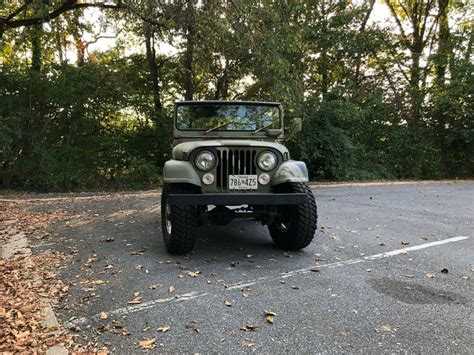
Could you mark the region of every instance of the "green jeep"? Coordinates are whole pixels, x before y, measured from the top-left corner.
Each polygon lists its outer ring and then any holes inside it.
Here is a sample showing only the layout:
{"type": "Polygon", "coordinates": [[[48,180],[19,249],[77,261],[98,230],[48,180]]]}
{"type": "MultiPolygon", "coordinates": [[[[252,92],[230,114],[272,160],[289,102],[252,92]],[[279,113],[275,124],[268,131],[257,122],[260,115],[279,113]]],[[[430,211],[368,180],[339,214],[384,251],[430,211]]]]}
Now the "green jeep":
{"type": "MultiPolygon", "coordinates": [[[[190,252],[194,246],[197,228],[206,221],[218,225],[226,225],[236,218],[253,218],[267,225],[273,241],[280,249],[297,250],[307,247],[313,239],[317,222],[317,209],[314,196],[306,184],[309,176],[304,162],[291,160],[288,149],[277,141],[283,137],[283,116],[281,104],[272,102],[221,101],[182,101],[175,104],[172,159],[166,162],[163,171],[164,184],[161,208],[162,231],[167,251],[173,254],[184,254],[190,252]]],[[[301,131],[301,119],[295,119],[295,131],[301,131]]]]}

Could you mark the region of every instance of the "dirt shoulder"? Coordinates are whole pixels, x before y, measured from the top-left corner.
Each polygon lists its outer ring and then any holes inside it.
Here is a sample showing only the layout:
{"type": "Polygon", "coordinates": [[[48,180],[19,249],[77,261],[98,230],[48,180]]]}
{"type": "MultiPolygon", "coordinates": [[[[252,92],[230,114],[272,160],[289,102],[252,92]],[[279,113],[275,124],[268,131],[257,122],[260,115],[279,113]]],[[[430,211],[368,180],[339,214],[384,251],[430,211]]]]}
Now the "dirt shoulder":
{"type": "Polygon", "coordinates": [[[69,285],[57,277],[57,270],[69,260],[71,256],[55,251],[45,251],[38,254],[33,254],[30,245],[50,237],[53,233],[51,227],[57,222],[67,220],[70,216],[69,212],[59,209],[50,209],[46,206],[52,202],[46,201],[40,202],[47,207],[42,211],[32,210],[30,201],[12,201],[0,202],[0,273],[1,277],[0,284],[0,353],[22,353],[26,352],[43,353],[53,355],[68,354],[67,348],[71,351],[87,351],[93,348],[85,348],[76,344],[75,339],[67,330],[61,328],[53,309],[69,291],[69,285]]]}

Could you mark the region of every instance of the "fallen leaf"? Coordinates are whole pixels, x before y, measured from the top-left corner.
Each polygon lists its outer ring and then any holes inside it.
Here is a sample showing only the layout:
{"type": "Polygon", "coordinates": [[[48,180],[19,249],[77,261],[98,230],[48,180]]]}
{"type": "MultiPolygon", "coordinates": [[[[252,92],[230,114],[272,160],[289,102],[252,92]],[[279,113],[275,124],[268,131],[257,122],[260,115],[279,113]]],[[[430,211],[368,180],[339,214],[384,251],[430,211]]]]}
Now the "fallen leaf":
{"type": "Polygon", "coordinates": [[[29,337],[31,333],[29,332],[31,331],[22,331],[24,332],[20,332],[14,335],[17,340],[21,340],[21,339],[29,337]]]}
{"type": "Polygon", "coordinates": [[[136,296],[135,298],[130,301],[128,301],[128,304],[140,304],[142,301],[142,296],[136,296]]]}
{"type": "Polygon", "coordinates": [[[248,254],[247,253],[246,258],[251,258],[254,256],[252,254],[248,254]]]}
{"type": "Polygon", "coordinates": [[[320,272],[321,268],[320,266],[315,266],[311,268],[310,271],[315,272],[320,272]]]}
{"type": "Polygon", "coordinates": [[[156,338],[152,338],[154,339],[146,339],[138,342],[138,344],[141,348],[146,350],[147,349],[151,349],[154,345],[156,342],[156,338]]]}
{"type": "Polygon", "coordinates": [[[170,293],[172,293],[176,291],[176,288],[173,286],[169,286],[168,291],[170,293]]]}
{"type": "Polygon", "coordinates": [[[392,334],[396,332],[396,329],[394,328],[389,325],[385,324],[386,325],[381,325],[376,328],[375,331],[378,332],[392,333],[392,334]]]}
{"type": "Polygon", "coordinates": [[[96,280],[92,282],[96,285],[101,285],[107,283],[103,280],[96,280]]]}
{"type": "Polygon", "coordinates": [[[436,276],[436,274],[432,272],[430,272],[426,274],[426,277],[430,279],[433,278],[437,277],[436,276]]]}
{"type": "Polygon", "coordinates": [[[276,315],[276,313],[272,311],[269,311],[265,310],[264,313],[266,320],[269,324],[273,324],[274,322],[274,318],[276,315]]]}
{"type": "Polygon", "coordinates": [[[185,274],[190,277],[194,277],[193,278],[198,276],[199,272],[186,271],[185,274]]]}
{"type": "Polygon", "coordinates": [[[411,244],[407,241],[401,241],[401,244],[404,245],[408,245],[411,244]]]}
{"type": "Polygon", "coordinates": [[[163,333],[165,333],[171,328],[168,326],[162,326],[157,329],[157,330],[163,333]]]}
{"type": "Polygon", "coordinates": [[[257,325],[247,324],[243,326],[240,329],[247,332],[251,331],[255,331],[258,327],[257,325]]]}
{"type": "Polygon", "coordinates": [[[107,313],[102,311],[102,312],[99,313],[99,318],[103,320],[106,320],[108,318],[108,314],[107,313]]]}
{"type": "Polygon", "coordinates": [[[233,305],[232,302],[231,302],[227,300],[225,300],[224,303],[225,306],[230,307],[233,305]]]}
{"type": "Polygon", "coordinates": [[[190,323],[186,324],[185,328],[192,329],[198,333],[199,333],[198,322],[196,320],[192,320],[190,323]]]}
{"type": "Polygon", "coordinates": [[[255,343],[247,342],[245,342],[241,344],[241,348],[251,348],[255,346],[255,343]]]}

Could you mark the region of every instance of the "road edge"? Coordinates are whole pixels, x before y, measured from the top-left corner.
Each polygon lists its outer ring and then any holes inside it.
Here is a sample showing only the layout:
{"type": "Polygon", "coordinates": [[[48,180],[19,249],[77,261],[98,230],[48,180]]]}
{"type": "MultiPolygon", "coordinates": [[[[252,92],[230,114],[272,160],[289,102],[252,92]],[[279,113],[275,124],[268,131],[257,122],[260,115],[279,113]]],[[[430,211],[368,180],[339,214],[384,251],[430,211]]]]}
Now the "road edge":
{"type": "MultiPolygon", "coordinates": [[[[8,242],[0,244],[0,258],[7,260],[17,255],[26,255],[25,262],[33,267],[34,263],[31,258],[32,254],[31,248],[29,246],[25,233],[21,232],[15,232],[15,234],[9,234],[8,227],[5,233],[9,235],[8,242]]],[[[50,327],[54,327],[58,329],[52,333],[57,334],[60,332],[61,326],[51,305],[51,301],[46,298],[41,298],[40,302],[43,304],[44,308],[43,313],[45,318],[41,320],[41,324],[47,328],[50,327]]],[[[47,348],[45,354],[48,355],[63,355],[69,353],[66,347],[62,344],[58,344],[47,348]]],[[[38,282],[41,278],[36,274],[32,273],[30,276],[34,282],[38,282]]]]}
{"type": "MultiPolygon", "coordinates": [[[[100,192],[92,191],[69,193],[34,193],[30,192],[20,193],[3,193],[0,190],[0,202],[17,202],[54,201],[75,200],[87,200],[113,198],[119,197],[130,198],[137,196],[147,196],[151,197],[160,195],[162,190],[161,186],[155,189],[145,190],[104,191],[100,192]]],[[[311,181],[306,184],[313,189],[350,187],[381,186],[419,185],[438,185],[461,184],[474,184],[474,179],[463,179],[461,180],[391,180],[347,182],[323,182],[311,181]]]]}

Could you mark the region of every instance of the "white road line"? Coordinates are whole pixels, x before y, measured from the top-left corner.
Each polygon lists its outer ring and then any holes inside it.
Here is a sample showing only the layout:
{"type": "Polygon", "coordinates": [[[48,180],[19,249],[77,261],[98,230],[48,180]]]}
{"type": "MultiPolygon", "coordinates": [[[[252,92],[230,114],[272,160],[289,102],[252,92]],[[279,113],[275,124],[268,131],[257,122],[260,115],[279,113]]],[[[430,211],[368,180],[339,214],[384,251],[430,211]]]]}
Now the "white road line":
{"type": "Polygon", "coordinates": [[[135,305],[121,308],[117,309],[113,311],[109,312],[109,314],[116,315],[123,315],[137,312],[148,309],[153,307],[157,304],[169,302],[174,300],[174,301],[178,302],[193,299],[199,297],[206,296],[208,293],[199,294],[196,292],[192,292],[190,293],[184,294],[173,297],[166,298],[154,300],[135,305]]]}
{"type": "MultiPolygon", "coordinates": [[[[356,264],[394,256],[435,246],[461,241],[470,238],[467,236],[458,236],[443,240],[400,249],[373,255],[360,259],[355,259],[319,265],[320,268],[331,268],[356,264]]],[[[279,274],[278,276],[268,277],[263,277],[256,279],[232,284],[227,287],[228,290],[246,286],[248,284],[254,284],[259,281],[273,279],[288,278],[296,275],[309,273],[313,272],[314,265],[310,267],[299,269],[279,274]]]]}
{"type": "MultiPolygon", "coordinates": [[[[135,305],[125,307],[106,312],[110,315],[115,315],[119,316],[137,312],[152,308],[158,304],[174,301],[176,302],[180,302],[200,297],[206,296],[207,293],[198,294],[198,292],[189,292],[191,293],[182,294],[167,298],[158,299],[135,305]]],[[[82,324],[88,323],[89,318],[85,317],[80,317],[67,322],[64,325],[65,328],[68,328],[82,324]]],[[[100,316],[97,314],[91,318],[100,316]]]]}
{"type": "MultiPolygon", "coordinates": [[[[360,259],[355,259],[319,265],[320,268],[332,268],[356,264],[395,256],[407,253],[411,251],[415,251],[450,243],[457,242],[468,239],[468,236],[458,236],[439,241],[427,243],[415,246],[395,250],[373,255],[360,259]]],[[[210,293],[200,293],[196,291],[179,295],[173,297],[158,299],[135,305],[125,307],[106,312],[110,315],[124,315],[138,312],[152,308],[156,305],[173,301],[177,302],[190,300],[196,298],[208,296],[210,293]]],[[[311,273],[314,266],[313,266],[279,274],[275,276],[261,277],[251,280],[243,281],[228,285],[225,290],[232,290],[252,286],[259,282],[264,281],[283,279],[302,274],[311,273]]],[[[90,319],[86,317],[80,317],[65,323],[64,327],[69,328],[73,326],[87,323],[90,319]]],[[[100,314],[96,314],[93,318],[97,318],[100,314]]]]}
{"type": "Polygon", "coordinates": [[[253,286],[256,282],[267,279],[265,278],[267,277],[263,277],[249,282],[248,281],[240,282],[229,285],[226,289],[228,290],[232,290],[237,288],[241,288],[253,286]]]}
{"type": "Polygon", "coordinates": [[[467,236],[458,236],[439,241],[428,243],[410,247],[408,247],[396,250],[383,253],[370,256],[369,259],[372,260],[383,258],[390,257],[397,255],[406,253],[406,252],[419,250],[424,249],[429,247],[441,245],[449,243],[461,241],[470,238],[467,236]]]}

